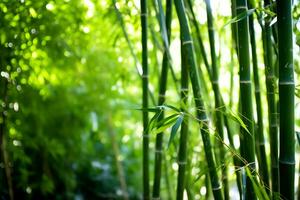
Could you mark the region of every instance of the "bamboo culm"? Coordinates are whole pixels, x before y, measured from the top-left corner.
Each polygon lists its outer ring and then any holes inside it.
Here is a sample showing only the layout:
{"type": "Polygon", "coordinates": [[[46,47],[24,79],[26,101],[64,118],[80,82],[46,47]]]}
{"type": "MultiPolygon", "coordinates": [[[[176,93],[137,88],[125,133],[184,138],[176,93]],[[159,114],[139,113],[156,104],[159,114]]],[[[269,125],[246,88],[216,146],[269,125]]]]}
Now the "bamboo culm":
{"type": "Polygon", "coordinates": [[[280,132],[280,141],[279,164],[280,195],[283,199],[292,200],[294,199],[295,164],[295,143],[294,116],[295,112],[294,99],[295,90],[294,75],[293,58],[292,15],[292,0],[277,0],[277,11],[278,33],[279,66],[279,94],[280,132]]]}
{"type": "Polygon", "coordinates": [[[148,126],[149,120],[147,108],[148,108],[148,58],[147,37],[147,0],[141,0],[141,17],[142,39],[142,67],[143,71],[142,78],[142,90],[143,88],[142,97],[143,119],[143,197],[145,200],[150,199],[150,193],[149,172],[149,135],[148,126]]]}
{"type": "MultiPolygon", "coordinates": [[[[265,56],[264,54],[265,64],[266,90],[267,90],[268,113],[269,129],[270,144],[271,166],[271,177],[272,187],[271,187],[273,199],[277,199],[279,189],[278,152],[278,131],[277,114],[277,110],[275,94],[275,72],[273,62],[273,56],[271,36],[270,17],[265,17],[265,24],[263,28],[263,34],[264,48],[265,56]]],[[[270,6],[270,0],[264,0],[265,7],[270,6]]]]}
{"type": "MultiPolygon", "coordinates": [[[[246,17],[237,22],[237,34],[238,54],[240,69],[239,73],[240,75],[240,86],[241,118],[244,122],[247,128],[247,130],[241,126],[240,142],[241,146],[241,155],[246,161],[249,166],[252,172],[255,167],[255,159],[253,125],[252,95],[252,91],[250,75],[250,63],[249,42],[249,38],[248,17],[246,17]]],[[[246,183],[246,199],[252,200],[256,199],[253,186],[251,180],[249,176],[247,176],[246,183]]],[[[236,0],[236,12],[237,16],[242,13],[248,10],[246,0],[236,0]]]]}
{"type": "MultiPolygon", "coordinates": [[[[155,152],[155,157],[154,180],[152,197],[155,199],[160,198],[160,191],[161,173],[163,150],[163,133],[161,132],[156,135],[155,152]]],[[[167,84],[168,71],[169,65],[168,67],[169,62],[168,58],[167,51],[164,51],[162,65],[161,73],[160,78],[158,104],[160,106],[164,104],[165,100],[165,96],[167,84]]],[[[171,31],[172,9],[172,0],[167,0],[166,3],[166,27],[167,31],[168,41],[169,43],[171,31]]],[[[162,111],[157,121],[161,121],[164,117],[164,112],[162,111]]]]}
{"type": "MultiPolygon", "coordinates": [[[[250,15],[249,18],[250,41],[251,43],[252,64],[253,68],[254,83],[255,89],[256,110],[257,120],[256,126],[254,131],[255,133],[255,144],[258,163],[259,169],[259,173],[261,177],[261,179],[266,188],[269,188],[269,174],[268,169],[267,158],[265,148],[263,125],[263,117],[262,110],[261,95],[258,66],[257,62],[256,45],[255,33],[254,26],[254,22],[253,15],[250,15]]],[[[250,2],[249,4],[249,8],[252,9],[253,7],[250,2]]]]}
{"type": "Polygon", "coordinates": [[[208,123],[208,119],[206,115],[200,89],[200,81],[198,75],[198,69],[196,65],[194,53],[194,48],[192,40],[190,33],[187,16],[186,17],[184,5],[182,0],[175,0],[175,5],[180,25],[180,29],[182,46],[182,53],[184,58],[187,59],[187,65],[192,86],[196,108],[197,108],[197,117],[200,122],[201,130],[201,134],[204,146],[205,154],[209,170],[214,198],[218,200],[223,198],[222,192],[222,188],[219,182],[215,161],[212,150],[209,132],[208,123]]]}
{"type": "MultiPolygon", "coordinates": [[[[177,200],[183,200],[183,196],[186,180],[185,181],[186,177],[185,175],[187,160],[187,151],[188,129],[188,116],[184,115],[184,119],[182,124],[181,127],[180,136],[180,140],[178,156],[178,166],[179,166],[177,182],[177,200]]],[[[188,89],[188,70],[187,66],[189,66],[187,60],[182,51],[181,56],[182,56],[181,71],[181,109],[184,114],[187,111],[186,109],[187,107],[188,89]]],[[[183,46],[181,42],[181,48],[183,51],[183,46]]]]}
{"type": "Polygon", "coordinates": [[[214,92],[215,102],[215,107],[216,131],[218,135],[218,141],[217,139],[218,145],[220,163],[222,167],[222,179],[224,187],[224,199],[229,199],[229,185],[227,175],[227,168],[224,158],[225,160],[225,150],[223,145],[224,137],[224,133],[223,129],[224,123],[223,115],[221,109],[222,103],[220,97],[219,81],[218,72],[217,60],[215,46],[215,42],[213,20],[212,10],[211,7],[210,0],[205,0],[206,5],[207,19],[208,31],[210,47],[211,55],[211,61],[212,79],[212,84],[214,92]]]}
{"type": "MultiPolygon", "coordinates": [[[[196,34],[199,45],[202,58],[203,58],[204,64],[208,73],[211,84],[213,84],[213,77],[211,68],[208,62],[208,61],[205,49],[203,44],[201,35],[200,34],[200,30],[198,24],[196,20],[196,17],[194,13],[191,0],[187,0],[188,5],[191,13],[192,19],[193,20],[191,20],[196,30],[196,34]]],[[[233,137],[233,132],[229,121],[227,117],[224,117],[224,123],[226,127],[228,138],[230,143],[230,147],[233,149],[236,149],[234,148],[233,137]]],[[[221,93],[219,93],[219,95],[221,102],[221,106],[220,106],[223,113],[226,113],[226,109],[224,101],[221,93]]],[[[240,176],[239,171],[236,171],[237,180],[238,190],[239,188],[239,193],[241,193],[241,187],[240,176]]],[[[235,166],[240,166],[240,161],[239,161],[237,156],[235,156],[234,155],[233,160],[235,166]]]]}

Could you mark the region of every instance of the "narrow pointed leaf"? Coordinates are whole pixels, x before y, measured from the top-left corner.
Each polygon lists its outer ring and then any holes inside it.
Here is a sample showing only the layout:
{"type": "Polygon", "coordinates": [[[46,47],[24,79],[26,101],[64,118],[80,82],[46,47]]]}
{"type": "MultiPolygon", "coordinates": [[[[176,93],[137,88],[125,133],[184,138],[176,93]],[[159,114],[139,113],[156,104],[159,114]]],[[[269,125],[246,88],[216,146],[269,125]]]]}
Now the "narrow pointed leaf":
{"type": "Polygon", "coordinates": [[[177,119],[171,130],[171,132],[168,144],[168,149],[175,136],[183,120],[183,115],[180,115],[177,119]]]}

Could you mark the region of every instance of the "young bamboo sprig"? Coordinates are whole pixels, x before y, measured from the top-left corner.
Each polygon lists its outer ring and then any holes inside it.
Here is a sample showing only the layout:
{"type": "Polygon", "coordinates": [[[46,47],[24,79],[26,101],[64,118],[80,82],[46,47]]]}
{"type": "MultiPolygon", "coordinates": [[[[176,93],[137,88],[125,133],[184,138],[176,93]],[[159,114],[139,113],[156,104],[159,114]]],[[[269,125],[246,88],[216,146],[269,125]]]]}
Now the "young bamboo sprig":
{"type": "MultiPolygon", "coordinates": [[[[240,89],[241,111],[241,118],[244,122],[247,128],[247,130],[241,126],[240,144],[241,142],[241,155],[247,162],[251,168],[251,170],[255,169],[255,160],[254,143],[253,126],[252,93],[251,81],[250,76],[250,65],[249,42],[249,38],[248,31],[249,33],[248,22],[248,17],[246,17],[237,22],[237,32],[238,54],[240,69],[240,89]]],[[[249,176],[247,176],[246,183],[246,199],[255,199],[254,190],[249,176]]],[[[247,12],[248,9],[246,0],[236,0],[236,9],[237,15],[247,12]]]]}
{"type": "Polygon", "coordinates": [[[281,198],[290,200],[294,199],[295,193],[294,195],[295,163],[295,145],[294,114],[295,110],[294,101],[295,86],[294,79],[293,52],[293,43],[292,20],[292,0],[277,0],[278,38],[279,62],[279,100],[280,126],[280,136],[279,169],[280,191],[281,198]]]}
{"type": "Polygon", "coordinates": [[[147,37],[147,0],[141,0],[141,17],[142,39],[142,67],[143,71],[142,78],[142,90],[143,88],[142,97],[143,119],[143,197],[145,200],[150,199],[150,195],[149,174],[149,136],[148,123],[149,121],[147,107],[148,109],[148,58],[147,37]]]}
{"type": "Polygon", "coordinates": [[[193,45],[187,18],[185,11],[184,5],[182,0],[175,0],[175,5],[180,26],[181,39],[182,45],[182,53],[183,58],[187,60],[187,65],[189,72],[190,80],[191,80],[195,103],[197,110],[197,117],[200,122],[202,139],[203,141],[205,153],[206,158],[209,169],[209,171],[214,198],[218,200],[223,198],[222,191],[222,187],[219,182],[215,161],[212,150],[209,132],[208,123],[208,118],[207,118],[204,106],[202,99],[200,87],[200,81],[198,75],[198,69],[196,65],[194,53],[194,47],[193,45]]]}
{"type": "MultiPolygon", "coordinates": [[[[163,133],[161,132],[156,135],[155,154],[155,160],[154,177],[154,181],[152,197],[155,199],[160,198],[160,189],[161,173],[163,146],[163,133]]],[[[167,51],[164,51],[160,78],[159,87],[159,92],[158,105],[160,106],[164,104],[165,100],[165,96],[167,84],[168,71],[169,65],[168,67],[169,62],[168,58],[167,51]]],[[[167,39],[169,43],[171,31],[172,9],[172,0],[167,0],[166,3],[166,19],[167,39]]],[[[160,116],[159,115],[158,121],[162,120],[164,117],[164,112],[163,110],[160,116]]]]}

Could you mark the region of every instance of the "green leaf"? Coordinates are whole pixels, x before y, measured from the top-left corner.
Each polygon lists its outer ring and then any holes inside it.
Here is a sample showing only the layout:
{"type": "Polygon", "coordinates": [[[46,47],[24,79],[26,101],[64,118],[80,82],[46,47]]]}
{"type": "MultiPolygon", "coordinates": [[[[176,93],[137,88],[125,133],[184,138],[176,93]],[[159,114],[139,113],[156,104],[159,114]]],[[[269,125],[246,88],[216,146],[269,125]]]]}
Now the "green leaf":
{"type": "Polygon", "coordinates": [[[247,127],[241,118],[230,110],[229,109],[229,113],[225,112],[224,111],[224,115],[225,115],[229,118],[230,118],[235,121],[243,128],[247,131],[246,132],[250,134],[250,133],[247,127]]]}
{"type": "Polygon", "coordinates": [[[252,174],[249,168],[249,167],[244,168],[246,169],[247,176],[249,177],[252,183],[254,189],[255,195],[256,195],[258,199],[264,200],[268,200],[270,199],[265,189],[265,186],[261,185],[258,181],[255,175],[252,174]]]}
{"type": "Polygon", "coordinates": [[[149,130],[152,130],[153,128],[153,126],[154,128],[159,117],[162,113],[162,110],[160,110],[156,113],[155,114],[150,120],[148,127],[149,130]]]}
{"type": "Polygon", "coordinates": [[[300,132],[298,131],[296,131],[296,135],[298,143],[299,146],[300,144],[300,132]]]}
{"type": "Polygon", "coordinates": [[[255,9],[250,9],[248,10],[243,12],[238,15],[230,20],[226,23],[225,24],[223,27],[223,28],[228,25],[234,23],[235,23],[242,20],[247,17],[254,13],[255,9]]]}
{"type": "Polygon", "coordinates": [[[170,105],[166,104],[162,107],[164,107],[169,108],[175,111],[180,112],[182,111],[180,109],[170,105]]]}
{"type": "Polygon", "coordinates": [[[183,113],[181,116],[180,114],[176,121],[171,130],[171,132],[168,144],[168,149],[175,136],[183,120],[184,116],[183,113]]]}

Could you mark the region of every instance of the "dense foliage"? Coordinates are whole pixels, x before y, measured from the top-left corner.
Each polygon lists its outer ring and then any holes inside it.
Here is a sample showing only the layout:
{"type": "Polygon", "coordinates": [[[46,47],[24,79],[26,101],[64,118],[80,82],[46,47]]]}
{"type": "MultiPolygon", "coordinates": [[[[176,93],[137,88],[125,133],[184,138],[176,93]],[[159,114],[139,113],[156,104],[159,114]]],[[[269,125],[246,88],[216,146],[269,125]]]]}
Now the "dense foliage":
{"type": "MultiPolygon", "coordinates": [[[[295,142],[297,150],[290,149],[296,157],[296,172],[291,174],[298,183],[299,147],[296,137],[300,140],[299,80],[300,68],[300,3],[295,0],[292,7],[293,20],[293,40],[295,92],[281,93],[279,88],[281,47],[279,26],[276,1],[251,0],[247,1],[187,0],[110,1],[82,0],[41,1],[25,0],[1,0],[0,5],[0,156],[0,199],[140,199],[150,197],[165,199],[209,199],[238,199],[242,197],[263,199],[278,198],[279,182],[277,171],[280,167],[279,145],[284,140],[287,147],[295,142]],[[282,139],[278,142],[274,137],[279,135],[279,93],[284,97],[295,98],[295,108],[285,100],[287,106],[295,112],[295,129],[289,131],[290,140],[282,139]],[[276,123],[276,129],[270,129],[272,122],[276,123]]],[[[298,184],[290,184],[296,187],[293,197],[298,194],[298,184]]]]}

